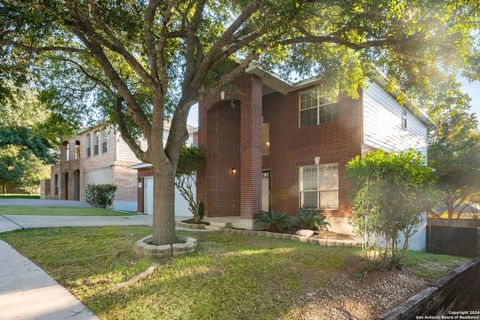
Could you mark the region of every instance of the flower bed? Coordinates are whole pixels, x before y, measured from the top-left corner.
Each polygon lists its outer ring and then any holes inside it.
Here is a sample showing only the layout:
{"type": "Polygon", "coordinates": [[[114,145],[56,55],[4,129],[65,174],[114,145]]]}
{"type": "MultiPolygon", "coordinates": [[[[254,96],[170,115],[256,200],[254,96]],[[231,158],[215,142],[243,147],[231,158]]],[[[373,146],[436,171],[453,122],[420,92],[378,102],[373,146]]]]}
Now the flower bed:
{"type": "Polygon", "coordinates": [[[233,234],[238,234],[254,236],[267,237],[297,241],[301,242],[306,243],[316,244],[322,246],[326,246],[333,247],[331,246],[342,247],[361,247],[361,243],[354,240],[344,240],[330,239],[318,238],[314,236],[308,237],[295,234],[284,233],[280,233],[265,231],[258,231],[238,229],[227,228],[223,228],[223,232],[233,234]]]}

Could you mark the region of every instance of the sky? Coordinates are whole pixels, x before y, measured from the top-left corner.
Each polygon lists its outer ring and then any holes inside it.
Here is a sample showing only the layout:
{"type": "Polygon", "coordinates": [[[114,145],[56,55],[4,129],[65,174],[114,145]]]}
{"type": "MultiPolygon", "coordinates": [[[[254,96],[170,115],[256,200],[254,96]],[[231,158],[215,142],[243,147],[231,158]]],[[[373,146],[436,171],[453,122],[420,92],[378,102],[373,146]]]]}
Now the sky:
{"type": "Polygon", "coordinates": [[[480,119],[480,81],[469,83],[468,80],[464,79],[460,78],[462,79],[459,79],[462,84],[462,90],[470,96],[472,100],[471,103],[472,108],[471,111],[476,113],[478,118],[480,119]]]}

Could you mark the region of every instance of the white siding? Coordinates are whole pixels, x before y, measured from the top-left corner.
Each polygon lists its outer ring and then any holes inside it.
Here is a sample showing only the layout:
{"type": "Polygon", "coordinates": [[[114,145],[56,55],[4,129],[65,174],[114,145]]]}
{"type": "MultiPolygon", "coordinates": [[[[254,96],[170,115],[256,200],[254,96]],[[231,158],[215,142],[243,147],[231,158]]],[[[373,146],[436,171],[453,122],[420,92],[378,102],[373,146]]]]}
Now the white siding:
{"type": "Polygon", "coordinates": [[[370,82],[364,93],[363,136],[364,144],[379,149],[387,151],[404,151],[411,148],[421,152],[426,156],[427,154],[427,126],[409,111],[407,113],[407,129],[402,129],[402,106],[389,94],[377,84],[370,82]]]}
{"type": "MultiPolygon", "coordinates": [[[[116,140],[116,160],[119,161],[136,162],[140,162],[140,161],[131,150],[130,148],[120,135],[120,133],[117,133],[116,140]]],[[[142,148],[145,146],[146,148],[146,143],[140,143],[142,148]]]]}

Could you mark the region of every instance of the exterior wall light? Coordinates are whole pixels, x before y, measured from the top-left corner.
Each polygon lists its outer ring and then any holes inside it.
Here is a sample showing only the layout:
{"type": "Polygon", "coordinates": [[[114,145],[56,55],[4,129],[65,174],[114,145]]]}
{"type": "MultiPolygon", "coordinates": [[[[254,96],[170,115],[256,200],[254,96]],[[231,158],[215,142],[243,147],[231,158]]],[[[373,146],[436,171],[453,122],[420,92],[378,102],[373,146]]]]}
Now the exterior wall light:
{"type": "Polygon", "coordinates": [[[319,158],[318,156],[314,158],[315,165],[318,165],[320,161],[320,156],[319,158]]]}
{"type": "Polygon", "coordinates": [[[232,175],[236,175],[237,173],[237,169],[236,168],[232,168],[231,167],[230,172],[232,175]]]}

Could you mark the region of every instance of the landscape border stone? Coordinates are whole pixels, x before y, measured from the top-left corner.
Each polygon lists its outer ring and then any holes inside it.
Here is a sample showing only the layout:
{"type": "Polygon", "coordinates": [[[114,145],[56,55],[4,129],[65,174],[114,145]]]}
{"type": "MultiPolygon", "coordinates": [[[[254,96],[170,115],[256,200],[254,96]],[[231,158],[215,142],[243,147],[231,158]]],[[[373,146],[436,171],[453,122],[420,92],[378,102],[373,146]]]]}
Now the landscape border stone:
{"type": "Polygon", "coordinates": [[[176,222],[176,226],[179,227],[191,229],[206,229],[206,225],[204,224],[195,224],[183,222],[176,222]]]}
{"type": "Polygon", "coordinates": [[[466,263],[453,270],[440,279],[434,282],[420,292],[412,296],[401,304],[381,315],[379,319],[386,320],[392,320],[415,319],[417,315],[427,316],[436,316],[440,317],[448,314],[448,310],[467,310],[468,306],[472,299],[477,296],[480,283],[480,258],[466,263]]]}
{"type": "Polygon", "coordinates": [[[145,257],[149,258],[153,260],[161,260],[169,257],[173,257],[180,256],[187,253],[192,252],[196,249],[197,244],[197,240],[195,238],[180,236],[176,236],[183,242],[164,245],[159,245],[159,246],[150,244],[152,238],[152,234],[137,241],[134,246],[136,254],[141,257],[145,257]]]}
{"type": "Polygon", "coordinates": [[[301,236],[294,234],[290,234],[274,232],[264,231],[255,231],[243,229],[238,229],[226,227],[220,230],[229,234],[237,234],[254,236],[270,238],[274,238],[288,240],[296,241],[304,243],[308,243],[321,246],[336,247],[361,247],[361,243],[353,240],[342,240],[326,239],[311,237],[301,236]]]}

